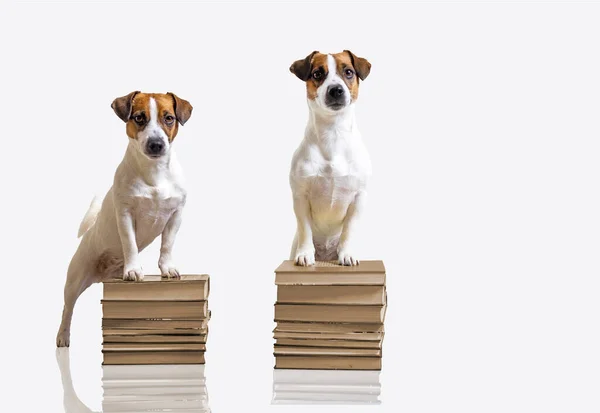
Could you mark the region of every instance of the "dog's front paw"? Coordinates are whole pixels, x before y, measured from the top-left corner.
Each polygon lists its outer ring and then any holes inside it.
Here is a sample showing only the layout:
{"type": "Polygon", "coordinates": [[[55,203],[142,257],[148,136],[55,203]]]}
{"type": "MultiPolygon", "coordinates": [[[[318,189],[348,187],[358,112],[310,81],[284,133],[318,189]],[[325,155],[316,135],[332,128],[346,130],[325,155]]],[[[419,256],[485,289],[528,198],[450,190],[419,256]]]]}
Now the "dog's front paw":
{"type": "Polygon", "coordinates": [[[161,272],[161,276],[164,278],[168,278],[179,279],[181,278],[179,271],[173,266],[161,266],[160,268],[161,272]]]}
{"type": "Polygon", "coordinates": [[[338,262],[340,265],[347,266],[354,266],[359,265],[359,261],[358,259],[354,257],[354,255],[348,252],[344,251],[340,251],[338,254],[338,262]]]}
{"type": "Polygon", "coordinates": [[[70,331],[64,330],[60,330],[57,335],[56,340],[56,346],[59,347],[69,347],[70,345],[70,331]]]}
{"type": "Polygon", "coordinates": [[[131,268],[126,268],[124,271],[123,276],[123,280],[126,281],[143,281],[144,277],[143,272],[141,267],[135,267],[131,268]]]}
{"type": "Polygon", "coordinates": [[[168,278],[179,279],[181,278],[180,274],[172,260],[169,254],[168,256],[161,256],[158,263],[159,268],[161,272],[161,276],[164,278],[168,278]]]}
{"type": "Polygon", "coordinates": [[[295,264],[301,266],[310,266],[315,265],[315,256],[314,252],[310,251],[299,251],[296,255],[295,260],[295,264]]]}

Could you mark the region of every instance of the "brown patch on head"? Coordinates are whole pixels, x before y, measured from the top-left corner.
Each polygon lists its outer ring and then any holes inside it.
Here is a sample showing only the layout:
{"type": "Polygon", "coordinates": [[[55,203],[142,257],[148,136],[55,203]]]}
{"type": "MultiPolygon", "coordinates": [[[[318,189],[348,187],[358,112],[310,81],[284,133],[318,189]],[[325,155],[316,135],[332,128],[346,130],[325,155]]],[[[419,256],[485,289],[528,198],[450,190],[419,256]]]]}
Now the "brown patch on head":
{"type": "Polygon", "coordinates": [[[137,91],[134,91],[125,96],[117,98],[112,102],[111,107],[115,112],[119,118],[126,122],[128,121],[131,115],[132,103],[135,96],[141,92],[137,91]]]}
{"type": "Polygon", "coordinates": [[[364,58],[358,57],[348,50],[344,50],[344,53],[347,53],[350,57],[353,65],[355,69],[356,73],[361,80],[365,80],[367,76],[368,76],[370,72],[371,66],[370,62],[364,58]]]}
{"type": "Polygon", "coordinates": [[[158,124],[168,137],[169,142],[172,142],[178,131],[178,122],[183,125],[189,118],[193,109],[191,105],[188,101],[181,99],[172,93],[161,94],[133,92],[128,95],[114,100],[111,106],[115,112],[126,124],[126,131],[129,138],[136,139],[138,132],[143,130],[149,124],[151,115],[150,100],[152,98],[156,101],[157,115],[156,120],[158,124]]]}
{"type": "Polygon", "coordinates": [[[294,73],[299,79],[305,81],[309,79],[311,74],[312,60],[315,55],[319,53],[318,51],[314,51],[303,59],[298,60],[293,63],[289,68],[290,72],[294,73]]]}
{"type": "Polygon", "coordinates": [[[327,54],[318,53],[313,57],[312,62],[310,76],[306,83],[307,87],[307,97],[313,101],[317,96],[317,90],[321,85],[327,77],[329,71],[327,59],[327,54]]]}
{"type": "Polygon", "coordinates": [[[351,51],[346,50],[340,53],[333,54],[337,66],[336,69],[339,76],[346,84],[350,92],[353,102],[358,98],[359,80],[363,80],[369,75],[371,64],[365,59],[356,57],[351,51]]]}
{"type": "Polygon", "coordinates": [[[183,126],[191,116],[193,108],[191,104],[187,101],[178,97],[173,92],[168,92],[167,95],[171,96],[175,110],[176,117],[178,121],[183,126]]]}
{"type": "Polygon", "coordinates": [[[290,72],[295,73],[297,77],[306,82],[308,99],[314,100],[317,95],[317,90],[326,78],[328,73],[327,60],[327,55],[316,51],[314,51],[305,58],[294,62],[290,68],[290,72]]]}

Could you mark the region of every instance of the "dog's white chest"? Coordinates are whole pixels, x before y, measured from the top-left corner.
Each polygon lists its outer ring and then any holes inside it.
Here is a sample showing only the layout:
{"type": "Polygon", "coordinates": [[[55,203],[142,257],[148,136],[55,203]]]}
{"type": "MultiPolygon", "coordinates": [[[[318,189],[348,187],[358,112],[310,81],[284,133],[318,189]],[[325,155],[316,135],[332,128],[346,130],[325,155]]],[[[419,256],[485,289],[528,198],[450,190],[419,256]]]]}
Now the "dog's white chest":
{"type": "Polygon", "coordinates": [[[290,179],[293,192],[298,196],[305,196],[309,202],[313,236],[339,234],[342,223],[350,205],[354,202],[358,193],[366,189],[367,181],[370,174],[370,161],[365,148],[358,139],[347,139],[325,146],[305,141],[296,153],[293,162],[290,179]]]}
{"type": "Polygon", "coordinates": [[[316,175],[327,177],[334,177],[347,176],[350,171],[350,166],[348,161],[340,157],[335,157],[331,161],[327,162],[323,160],[315,164],[316,168],[316,175]]]}
{"type": "Polygon", "coordinates": [[[185,193],[182,189],[177,187],[172,184],[164,184],[156,186],[151,186],[141,185],[135,188],[133,196],[133,209],[136,237],[138,244],[141,248],[148,244],[162,232],[166,224],[174,212],[184,201],[185,193]]]}
{"type": "Polygon", "coordinates": [[[351,150],[355,148],[345,148],[335,152],[327,157],[322,154],[317,148],[313,146],[305,151],[302,156],[298,158],[292,172],[292,178],[303,186],[309,186],[312,191],[330,193],[337,189],[343,193],[347,191],[353,192],[361,189],[365,182],[370,170],[370,166],[367,156],[361,155],[360,151],[351,150]]]}
{"type": "Polygon", "coordinates": [[[368,168],[355,159],[340,155],[333,156],[328,160],[317,154],[313,153],[298,163],[292,178],[294,188],[305,193],[309,202],[315,231],[330,232],[332,227],[339,227],[349,206],[354,200],[358,192],[365,188],[368,168]]]}
{"type": "Polygon", "coordinates": [[[347,160],[342,158],[335,158],[328,162],[324,161],[313,163],[306,163],[302,168],[302,180],[312,205],[314,203],[324,203],[331,206],[338,204],[343,208],[347,205],[364,184],[363,174],[347,160]]]}

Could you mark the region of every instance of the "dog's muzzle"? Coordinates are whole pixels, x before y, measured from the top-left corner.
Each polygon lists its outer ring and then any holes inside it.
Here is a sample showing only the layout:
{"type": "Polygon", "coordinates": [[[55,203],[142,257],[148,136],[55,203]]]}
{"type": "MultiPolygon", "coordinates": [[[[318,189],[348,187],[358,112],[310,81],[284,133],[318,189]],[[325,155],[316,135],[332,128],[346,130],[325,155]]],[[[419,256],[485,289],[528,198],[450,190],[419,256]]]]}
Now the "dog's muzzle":
{"type": "Polygon", "coordinates": [[[164,141],[160,138],[149,138],[146,144],[146,150],[145,148],[147,155],[148,155],[152,157],[158,157],[164,154],[165,146],[164,141]]]}
{"type": "Polygon", "coordinates": [[[340,85],[332,85],[328,87],[325,102],[327,106],[335,110],[340,109],[346,105],[346,98],[344,88],[340,85]]]}

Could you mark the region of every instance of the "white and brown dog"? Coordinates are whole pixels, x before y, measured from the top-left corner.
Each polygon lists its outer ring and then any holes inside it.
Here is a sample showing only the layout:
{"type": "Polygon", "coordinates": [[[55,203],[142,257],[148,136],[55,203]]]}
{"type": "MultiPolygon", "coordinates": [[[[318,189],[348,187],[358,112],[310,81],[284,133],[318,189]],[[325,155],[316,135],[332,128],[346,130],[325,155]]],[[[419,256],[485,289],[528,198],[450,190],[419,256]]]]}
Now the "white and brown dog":
{"type": "Polygon", "coordinates": [[[119,118],[125,122],[129,143],[123,160],[117,168],[112,186],[102,202],[94,199],[79,228],[79,236],[83,237],[69,265],[64,292],[64,310],[56,341],[58,347],[69,346],[72,314],[77,298],[92,284],[108,278],[121,277],[129,281],[139,281],[144,278],[138,257],[139,253],[161,234],[162,240],[158,265],[163,276],[178,278],[179,274],[172,257],[172,250],[176,235],[181,223],[183,209],[186,199],[182,171],[172,148],[173,141],[178,131],[178,124],[183,125],[190,118],[192,110],[190,103],[171,93],[163,94],[149,94],[136,91],[114,100],[111,106],[119,118]]]}
{"type": "Polygon", "coordinates": [[[365,204],[367,180],[371,174],[371,165],[369,156],[355,122],[354,107],[358,96],[359,82],[369,75],[371,65],[366,59],[355,56],[352,52],[347,50],[336,54],[323,54],[315,51],[302,60],[294,61],[289,70],[306,83],[309,112],[309,119],[303,140],[293,156],[289,178],[293,196],[293,204],[297,222],[297,230],[290,257],[296,264],[304,266],[314,265],[315,260],[336,260],[343,265],[357,265],[359,261],[352,250],[352,235],[358,218],[365,204]]]}

